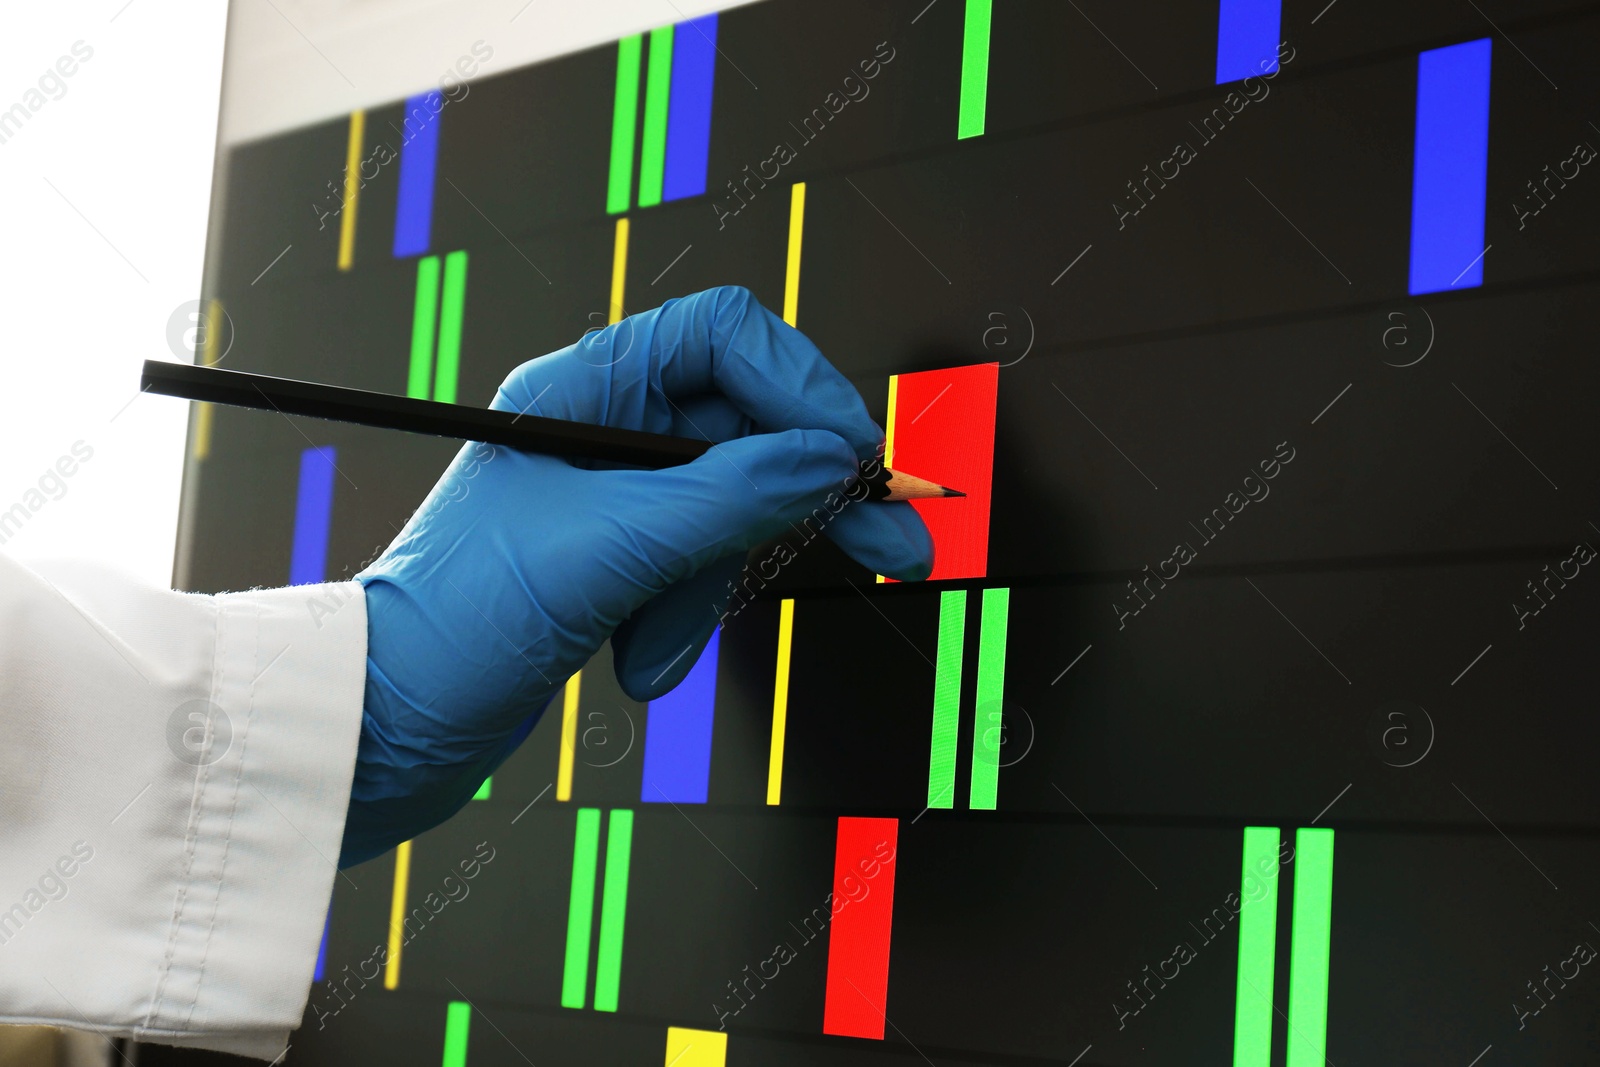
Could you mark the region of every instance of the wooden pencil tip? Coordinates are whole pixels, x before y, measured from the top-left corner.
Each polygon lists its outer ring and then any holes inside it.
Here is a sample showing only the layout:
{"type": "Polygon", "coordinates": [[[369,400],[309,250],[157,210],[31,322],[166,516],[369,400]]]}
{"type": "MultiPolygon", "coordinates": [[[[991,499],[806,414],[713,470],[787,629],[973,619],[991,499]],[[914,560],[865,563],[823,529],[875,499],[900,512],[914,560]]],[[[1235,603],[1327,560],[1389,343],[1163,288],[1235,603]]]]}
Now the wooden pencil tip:
{"type": "Polygon", "coordinates": [[[883,496],[874,498],[895,501],[965,497],[965,493],[904,472],[883,468],[887,475],[883,485],[883,496]]]}

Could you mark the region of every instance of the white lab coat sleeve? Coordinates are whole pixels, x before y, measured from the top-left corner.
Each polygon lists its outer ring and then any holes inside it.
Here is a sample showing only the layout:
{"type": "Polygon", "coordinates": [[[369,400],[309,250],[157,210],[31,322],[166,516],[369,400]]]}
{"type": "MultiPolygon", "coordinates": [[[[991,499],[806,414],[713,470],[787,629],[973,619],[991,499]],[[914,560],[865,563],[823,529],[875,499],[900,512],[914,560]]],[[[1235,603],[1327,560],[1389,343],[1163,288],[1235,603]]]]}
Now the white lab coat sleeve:
{"type": "Polygon", "coordinates": [[[156,588],[114,571],[83,563],[22,564],[0,553],[0,1023],[42,1023],[275,1059],[305,1009],[336,871],[361,723],[367,634],[365,595],[356,581],[205,596],[156,588]]]}

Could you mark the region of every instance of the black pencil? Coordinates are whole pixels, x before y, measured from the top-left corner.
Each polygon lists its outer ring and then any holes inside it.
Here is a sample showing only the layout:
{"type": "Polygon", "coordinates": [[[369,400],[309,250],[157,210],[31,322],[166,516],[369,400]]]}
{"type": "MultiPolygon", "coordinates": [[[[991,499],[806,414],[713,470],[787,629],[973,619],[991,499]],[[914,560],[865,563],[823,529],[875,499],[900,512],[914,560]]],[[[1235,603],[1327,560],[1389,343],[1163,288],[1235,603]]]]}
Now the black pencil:
{"type": "MultiPolygon", "coordinates": [[[[141,379],[141,390],[193,401],[209,402],[449,438],[484,442],[558,457],[621,463],[656,469],[688,463],[713,448],[711,442],[641,431],[427,400],[212,367],[146,359],[141,379]]],[[[888,468],[872,459],[863,464],[861,478],[869,488],[867,500],[902,500],[965,496],[960,492],[888,468]]]]}

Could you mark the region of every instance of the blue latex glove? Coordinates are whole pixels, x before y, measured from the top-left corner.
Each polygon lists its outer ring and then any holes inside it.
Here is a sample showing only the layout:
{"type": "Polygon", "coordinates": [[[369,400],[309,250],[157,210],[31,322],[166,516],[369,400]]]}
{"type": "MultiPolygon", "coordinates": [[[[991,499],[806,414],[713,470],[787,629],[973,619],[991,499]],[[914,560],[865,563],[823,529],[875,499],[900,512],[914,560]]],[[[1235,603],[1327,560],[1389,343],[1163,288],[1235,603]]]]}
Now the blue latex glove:
{"type": "MultiPolygon", "coordinates": [[[[723,287],[679,299],[584,336],[578,343],[519,366],[500,387],[492,408],[722,442],[693,463],[662,470],[607,469],[480,443],[465,445],[404,529],[379,559],[355,577],[364,584],[369,622],[368,668],[363,722],[340,865],[367,860],[452,816],[526,736],[555,693],[611,637],[619,683],[634,699],[653,699],[682,681],[717,625],[749,550],[814,511],[878,450],[884,437],[857,393],[806,337],[761,306],[745,288],[723,287]]],[[[850,503],[825,529],[840,548],[877,573],[918,581],[932,571],[932,541],[918,515],[905,503],[850,503]]]]}

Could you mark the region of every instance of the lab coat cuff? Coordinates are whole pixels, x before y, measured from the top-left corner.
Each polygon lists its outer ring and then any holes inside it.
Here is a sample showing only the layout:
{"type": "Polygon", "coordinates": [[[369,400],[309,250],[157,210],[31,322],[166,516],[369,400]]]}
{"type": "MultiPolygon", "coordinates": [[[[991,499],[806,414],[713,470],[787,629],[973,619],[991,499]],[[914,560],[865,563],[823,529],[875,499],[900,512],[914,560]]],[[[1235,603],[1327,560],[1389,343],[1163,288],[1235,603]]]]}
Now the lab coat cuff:
{"type": "Polygon", "coordinates": [[[172,965],[148,1030],[163,1033],[157,1040],[272,1059],[283,1051],[289,1030],[299,1025],[306,1007],[335,877],[348,803],[362,716],[367,632],[365,597],[360,584],[353,581],[218,595],[217,670],[213,684],[213,764],[203,772],[190,884],[181,887],[172,965]],[[227,751],[216,756],[227,728],[227,751]]]}

